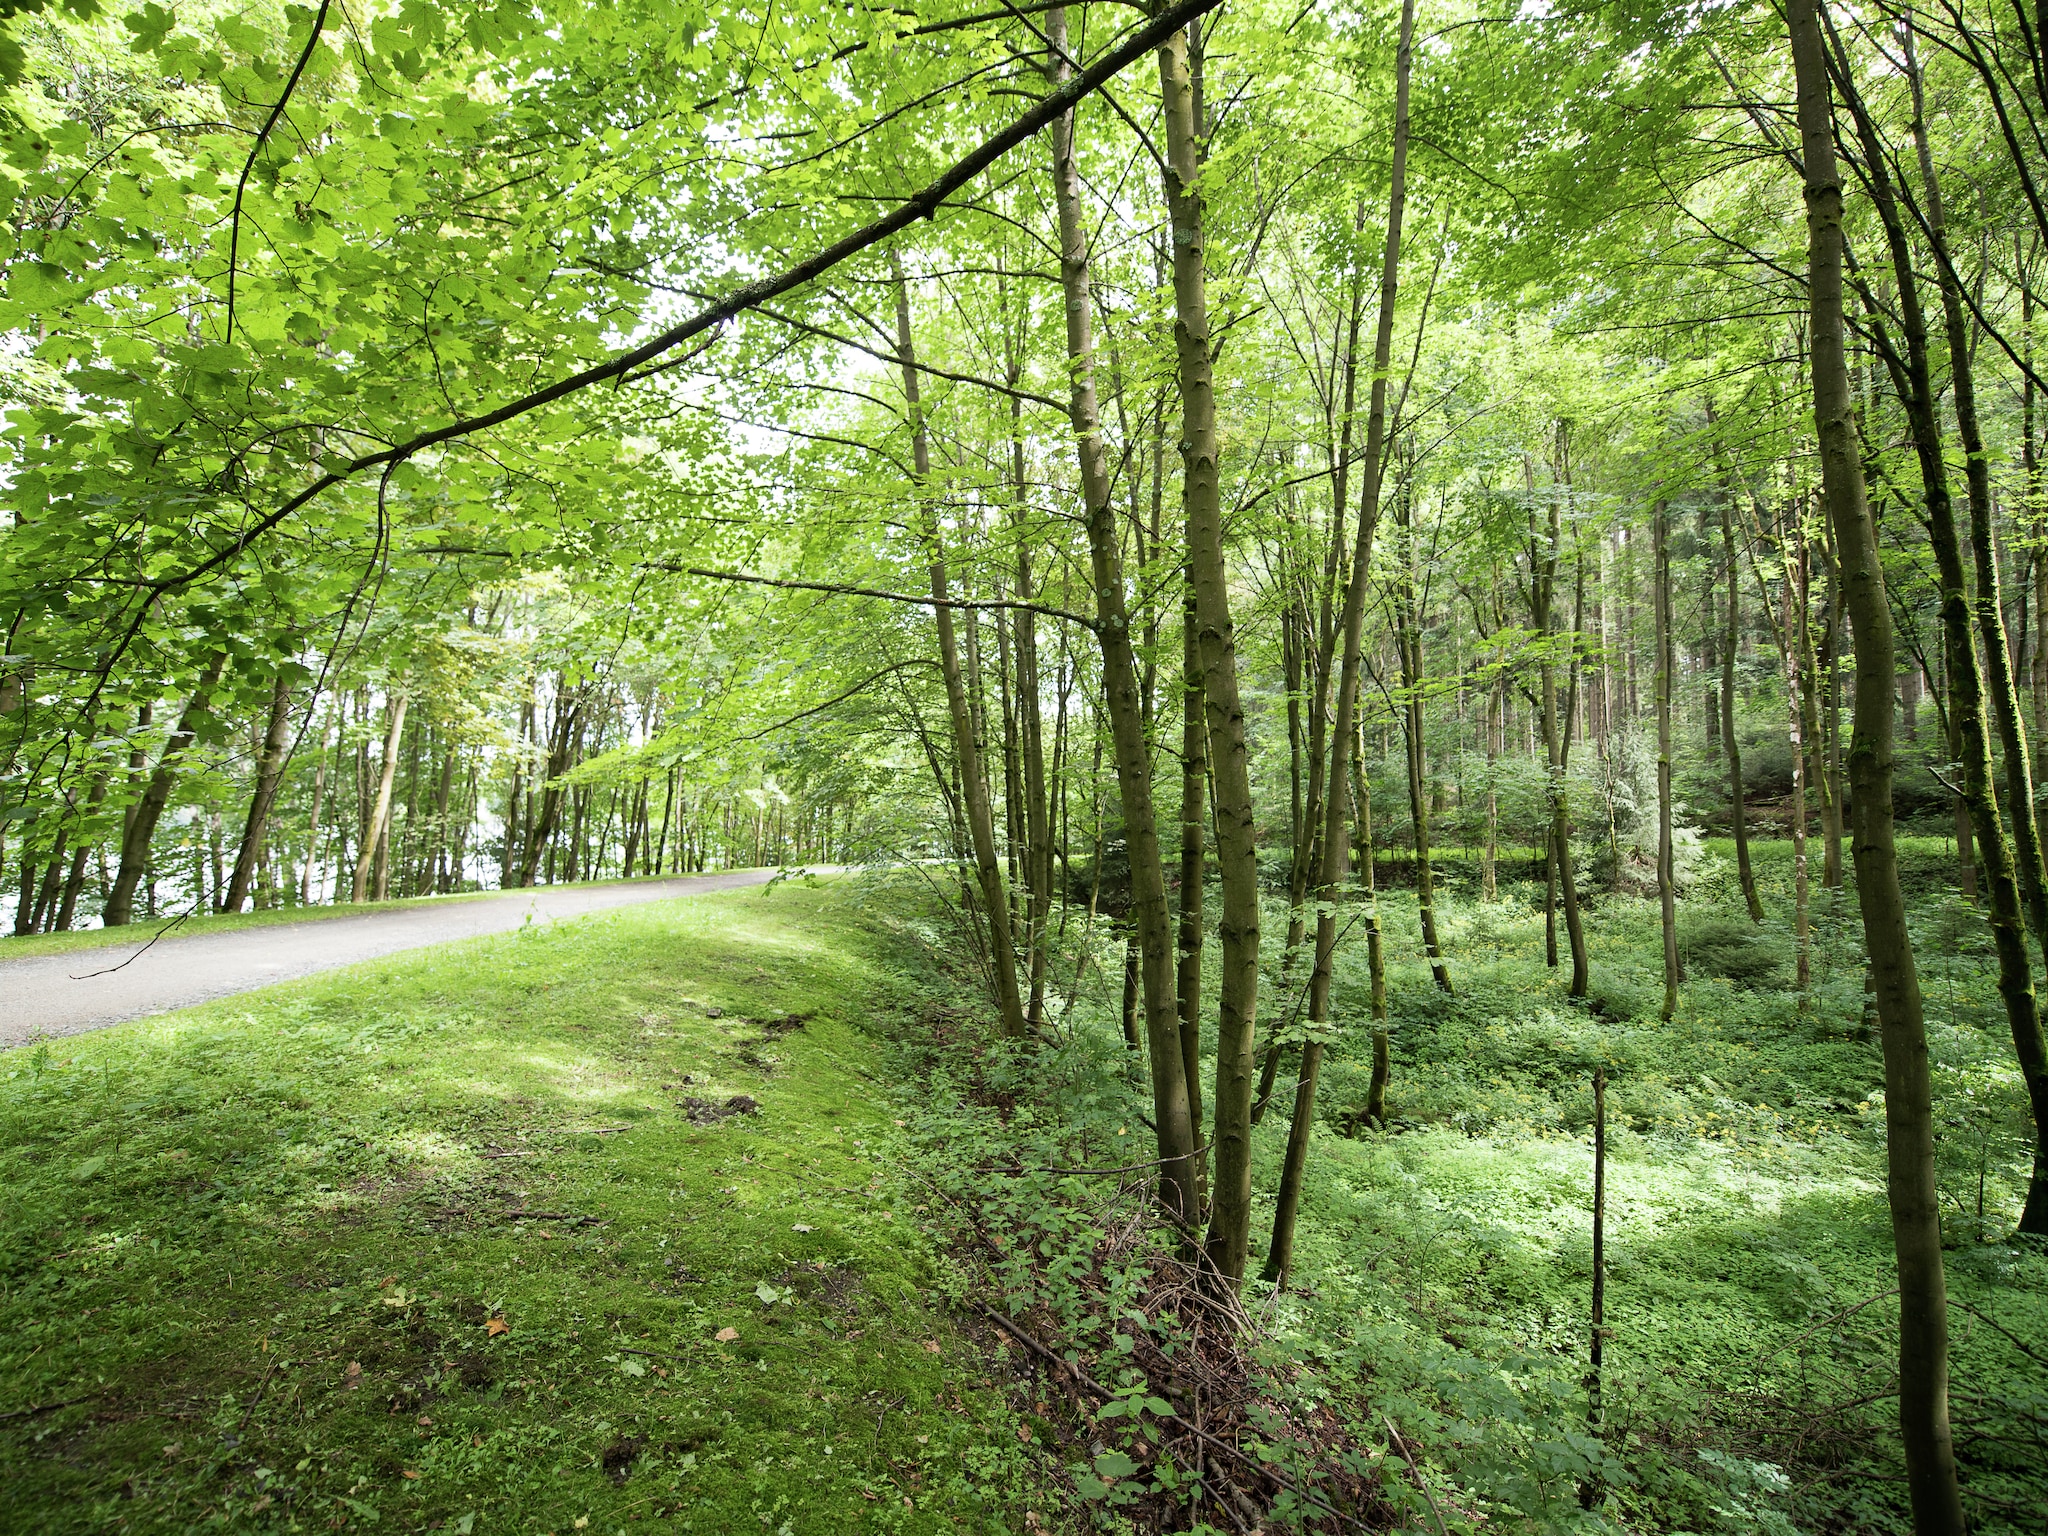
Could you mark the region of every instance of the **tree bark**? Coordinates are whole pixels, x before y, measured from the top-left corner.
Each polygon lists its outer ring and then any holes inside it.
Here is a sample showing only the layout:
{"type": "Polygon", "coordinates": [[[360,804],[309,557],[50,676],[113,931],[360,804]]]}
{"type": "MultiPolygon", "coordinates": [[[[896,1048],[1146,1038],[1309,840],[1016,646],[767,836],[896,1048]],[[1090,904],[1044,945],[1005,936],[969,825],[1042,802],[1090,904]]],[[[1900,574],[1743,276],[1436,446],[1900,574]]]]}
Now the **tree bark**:
{"type": "Polygon", "coordinates": [[[1653,511],[1655,645],[1657,653],[1655,679],[1658,740],[1657,783],[1658,805],[1657,875],[1662,936],[1664,990],[1661,1018],[1668,1023],[1675,1015],[1681,978],[1675,919],[1675,881],[1672,794],[1672,699],[1674,664],[1671,615],[1671,574],[1667,504],[1660,498],[1653,511]]]}
{"type": "Polygon", "coordinates": [[[1722,737],[1729,777],[1732,833],[1735,846],[1739,882],[1751,921],[1759,925],[1765,919],[1749,847],[1746,803],[1740,746],[1735,730],[1735,662],[1740,636],[1740,606],[1739,553],[1734,536],[1734,490],[1724,471],[1721,516],[1722,547],[1727,571],[1728,606],[1724,643],[1721,649],[1722,685],[1721,689],[1722,737]]]}
{"type": "Polygon", "coordinates": [[[927,502],[924,518],[937,635],[976,881],[989,926],[992,978],[1004,1035],[1022,1039],[1028,1029],[1019,981],[1005,882],[995,843],[992,815],[954,624],[954,611],[949,601],[947,567],[937,509],[929,503],[930,453],[912,336],[908,291],[899,256],[892,251],[898,352],[912,446],[917,494],[927,502]]]}
{"type": "Polygon", "coordinates": [[[265,835],[270,813],[287,761],[291,698],[287,679],[280,674],[274,681],[268,719],[256,779],[230,883],[221,910],[231,913],[240,912],[254,879],[258,857],[265,835]]]}
{"type": "MultiPolygon", "coordinates": [[[[1386,459],[1387,383],[1396,306],[1403,223],[1414,0],[1403,0],[1396,64],[1396,101],[1389,198],[1359,511],[1341,627],[1342,653],[1329,738],[1330,762],[1324,780],[1326,804],[1320,835],[1315,956],[1308,1001],[1309,1039],[1304,1043],[1264,1279],[1284,1285],[1289,1268],[1324,1047],[1321,1031],[1328,1021],[1338,927],[1336,905],[1347,869],[1350,840],[1347,831],[1357,735],[1356,704],[1362,670],[1364,613],[1386,459]]],[[[1450,990],[1439,956],[1432,952],[1439,984],[1450,990]]]]}
{"type": "Polygon", "coordinates": [[[1210,769],[1213,774],[1216,848],[1222,889],[1220,986],[1213,1117],[1214,1170],[1206,1251],[1208,1261],[1227,1286],[1234,1287],[1244,1276],[1251,1212],[1250,1110],[1254,1080],[1260,922],[1255,823],[1244,713],[1239,690],[1223,533],[1212,359],[1206,296],[1204,221],[1187,34],[1177,30],[1158,50],[1165,137],[1164,191],[1171,227],[1176,349],[1182,408],[1183,499],[1203,673],[1210,769]]]}
{"type": "MultiPolygon", "coordinates": [[[[2019,732],[2005,633],[1997,607],[1996,553],[1991,541],[1988,466],[1977,424],[1961,300],[1945,272],[1941,283],[1951,342],[1951,381],[1969,475],[1982,478],[1969,492],[1974,503],[1981,492],[1982,516],[1975,558],[1981,589],[1973,613],[1942,443],[1942,428],[1912,247],[1889,172],[1881,160],[1867,171],[1875,204],[1884,228],[1898,286],[1898,314],[1907,352],[1897,378],[1921,472],[1929,540],[1936,558],[1950,694],[1949,711],[1959,745],[1963,795],[1985,879],[2000,991],[2035,1123],[2035,1156],[2020,1230],[2048,1234],[2048,1043],[2041,1026],[2020,892],[2024,866],[2017,871],[1999,808],[1993,756],[1985,721],[1983,665],[1990,670],[1995,706],[2001,699],[2014,734],[2011,744],[2024,783],[2026,746],[2019,732]],[[1979,658],[1972,619],[1982,631],[1986,652],[1979,658]]],[[[1838,51],[1845,102],[1854,117],[1867,158],[1882,151],[1877,129],[1849,75],[1847,56],[1838,51]]],[[[1930,198],[1926,224],[1938,258],[1947,256],[1937,187],[1924,143],[1920,147],[1930,198]]],[[[2033,830],[2030,784],[2028,803],[2014,808],[2015,827],[2033,830]]],[[[1918,75],[1909,67],[1918,107],[1918,75]]],[[[2032,849],[2038,874],[2038,840],[2032,849]]]]}
{"type": "Polygon", "coordinates": [[[149,864],[151,840],[174,787],[177,758],[192,744],[211,707],[211,696],[225,664],[225,656],[216,652],[209,660],[177,726],[168,739],[140,800],[133,806],[125,823],[119,868],[102,917],[105,927],[121,927],[132,921],[134,897],[149,864]]]}
{"type": "Polygon", "coordinates": [[[1880,1023],[1886,1082],[1888,1187],[1899,1281],[1900,1420],[1909,1494],[1918,1536],[1959,1536],[1965,1531],[1948,1409],[1947,1307],[1934,1159],[1930,1074],[1922,1004],[1898,871],[1892,809],[1893,632],[1857,443],[1846,357],[1842,298],[1843,202],[1817,0],[1787,0],[1786,15],[1795,78],[1808,226],[1811,372],[1824,492],[1835,534],[1856,655],[1853,728],[1850,755],[1856,881],[1880,1023]]]}
{"type": "MultiPolygon", "coordinates": [[[[1135,1036],[1134,1008],[1141,995],[1152,1092],[1155,1135],[1160,1164],[1159,1197],[1170,1218],[1190,1233],[1199,1219],[1195,1139],[1175,991],[1175,952],[1153,796],[1151,756],[1126,596],[1110,470],[1102,436],[1095,376],[1090,259],[1075,146],[1076,113],[1069,113],[1052,124],[1052,172],[1059,232],[1069,384],[1069,416],[1075,437],[1091,561],[1105,706],[1109,717],[1131,880],[1133,949],[1126,966],[1126,1030],[1135,1036]]],[[[1046,28],[1056,58],[1055,83],[1065,82],[1066,11],[1063,5],[1047,13],[1046,28]]]]}
{"type": "Polygon", "coordinates": [[[387,702],[387,728],[379,777],[354,874],[351,903],[361,903],[370,892],[372,874],[387,841],[392,792],[409,700],[405,692],[399,692],[387,702]]]}

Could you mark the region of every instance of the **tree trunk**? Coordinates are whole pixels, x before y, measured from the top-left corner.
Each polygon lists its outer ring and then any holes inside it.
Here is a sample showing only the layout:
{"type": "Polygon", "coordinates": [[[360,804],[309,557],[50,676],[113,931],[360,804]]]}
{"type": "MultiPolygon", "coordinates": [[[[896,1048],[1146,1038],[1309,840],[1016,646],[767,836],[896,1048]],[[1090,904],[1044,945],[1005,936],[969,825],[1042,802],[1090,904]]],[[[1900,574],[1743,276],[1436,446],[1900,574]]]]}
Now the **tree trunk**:
{"type": "Polygon", "coordinates": [[[551,858],[563,793],[557,782],[573,763],[575,742],[579,739],[585,699],[582,689],[571,695],[565,674],[557,682],[556,719],[550,734],[550,749],[545,765],[538,814],[531,807],[531,788],[524,814],[525,821],[522,856],[517,881],[521,888],[530,887],[541,873],[544,858],[551,858]]]}
{"type": "Polygon", "coordinates": [[[1418,911],[1422,938],[1434,982],[1446,995],[1454,992],[1436,921],[1430,838],[1430,802],[1427,783],[1426,720],[1423,697],[1424,676],[1421,631],[1422,616],[1417,608],[1414,531],[1408,490],[1404,487],[1395,493],[1395,507],[1402,533],[1402,568],[1396,600],[1396,640],[1404,694],[1403,729],[1415,867],[1418,911]]]}
{"type": "Polygon", "coordinates": [[[1655,643],[1657,654],[1655,681],[1658,737],[1657,787],[1658,799],[1658,837],[1657,872],[1663,951],[1664,994],[1660,1016],[1668,1023],[1675,1015],[1681,978],[1675,919],[1675,881],[1672,794],[1672,699],[1674,663],[1671,616],[1671,577],[1667,504],[1660,498],[1653,511],[1655,643]]]}
{"type": "Polygon", "coordinates": [[[287,762],[287,739],[290,721],[290,692],[287,680],[281,675],[274,680],[269,716],[258,765],[258,772],[233,872],[222,910],[231,913],[239,912],[248,896],[271,810],[287,762]]]}
{"type": "Polygon", "coordinates": [[[1722,544],[1727,573],[1728,605],[1725,635],[1721,653],[1722,680],[1721,699],[1723,741],[1729,777],[1732,827],[1739,882],[1751,922],[1760,924],[1765,918],[1751,859],[1741,753],[1735,727],[1735,662],[1740,636],[1740,604],[1739,555],[1733,532],[1734,490],[1724,471],[1721,519],[1722,544]]]}
{"type": "MultiPolygon", "coordinates": [[[[1005,1035],[1021,1039],[1028,1029],[1020,988],[1005,884],[995,844],[992,816],[954,624],[954,610],[949,601],[946,560],[936,508],[928,505],[924,515],[937,634],[961,784],[961,795],[980,897],[988,920],[994,988],[1005,1035]]],[[[930,455],[911,331],[908,292],[899,257],[892,251],[898,349],[918,494],[927,497],[930,479],[930,455]]]]}
{"type": "MultiPolygon", "coordinates": [[[[1309,1037],[1303,1047],[1264,1280],[1283,1285],[1288,1273],[1324,1046],[1321,1031],[1328,1021],[1338,926],[1335,906],[1346,872],[1350,842],[1347,827],[1357,733],[1356,705],[1363,659],[1363,622],[1386,454],[1386,393],[1396,304],[1403,219],[1414,0],[1404,0],[1396,60],[1396,102],[1389,200],[1359,513],[1342,622],[1342,658],[1329,736],[1330,764],[1324,779],[1326,804],[1320,838],[1315,961],[1309,992],[1309,1037]]],[[[1432,949],[1438,983],[1450,990],[1439,956],[1432,949]]]]}
{"type": "MultiPolygon", "coordinates": [[[[1889,175],[1880,163],[1869,178],[1899,285],[1898,310],[1907,353],[1897,378],[1921,471],[1928,532],[1939,572],[1940,610],[1950,682],[1949,714],[1959,746],[1963,796],[1983,867],[2000,990],[2035,1124],[2035,1157],[2020,1230],[2048,1235],[2048,1050],[2037,1006],[2019,884],[1999,807],[1992,751],[1984,717],[1984,681],[1976,646],[1961,539],[1948,486],[1941,422],[1912,247],[1889,175]]],[[[2025,749],[2012,693],[2006,637],[1998,610],[1995,553],[1991,538],[1988,469],[1977,424],[1962,301],[1946,274],[1946,251],[1938,189],[1924,142],[1919,146],[1929,191],[1928,228],[1937,258],[1951,342],[1951,381],[1972,485],[1970,499],[1983,505],[1975,559],[1981,585],[1975,615],[1981,625],[1996,704],[2002,701],[2014,733],[2011,747],[2024,783],[2025,749]]],[[[1875,125],[1845,70],[1845,97],[1868,155],[1879,142],[1875,125]]],[[[2030,783],[2028,805],[2014,808],[2016,825],[2033,830],[2030,783]]],[[[1907,60],[1917,103],[1918,77],[1910,53],[1907,60]]],[[[2038,872],[2038,841],[2032,849],[2038,872]]]]}
{"type": "MultiPolygon", "coordinates": [[[[1132,931],[1125,986],[1126,1034],[1136,1043],[1135,1009],[1141,992],[1150,1068],[1155,1132],[1161,1168],[1159,1195],[1170,1217],[1190,1232],[1199,1218],[1194,1135],[1178,1014],[1175,1005],[1174,947],[1152,791],[1152,767],[1136,660],[1132,645],[1110,471],[1101,433],[1094,367],[1090,261],[1075,148],[1075,113],[1069,113],[1052,124],[1052,170],[1059,229],[1070,394],[1069,415],[1074,432],[1086,514],[1106,712],[1109,716],[1131,879],[1132,931]]],[[[1066,11],[1062,5],[1049,12],[1046,25],[1056,58],[1066,53],[1066,11]]],[[[1055,70],[1056,83],[1064,83],[1064,62],[1055,70]]]]}
{"type": "Polygon", "coordinates": [[[1206,297],[1204,219],[1187,33],[1177,30],[1158,50],[1165,136],[1164,192],[1171,224],[1176,348],[1182,407],[1183,497],[1204,679],[1210,771],[1213,775],[1216,850],[1222,886],[1220,987],[1213,1118],[1214,1175],[1206,1252],[1211,1265],[1229,1288],[1243,1279],[1251,1214],[1250,1110],[1254,1080],[1260,920],[1255,825],[1245,721],[1240,695],[1224,545],[1212,359],[1206,297]]]}
{"type": "Polygon", "coordinates": [[[1934,1159],[1930,1075],[1922,1005],[1898,872],[1892,813],[1892,624],[1856,439],[1844,340],[1842,194],[1817,0],[1787,0],[1786,11],[1795,76],[1808,224],[1811,371],[1824,491],[1835,534],[1856,654],[1853,732],[1849,756],[1858,896],[1873,975],[1885,1060],[1888,1187],[1899,1279],[1900,1420],[1917,1536],[1959,1536],[1965,1530],[1948,1412],[1947,1309],[1934,1159]]]}
{"type": "Polygon", "coordinates": [[[387,729],[382,762],[369,818],[355,869],[351,898],[352,904],[364,901],[370,890],[373,868],[383,859],[388,837],[392,792],[409,700],[401,691],[387,702],[387,729]]]}
{"type": "Polygon", "coordinates": [[[124,830],[119,868],[104,911],[103,922],[106,927],[124,926],[132,921],[134,897],[149,864],[151,839],[174,786],[177,757],[192,743],[211,706],[211,696],[225,664],[225,657],[217,652],[209,660],[175,730],[168,739],[140,800],[131,809],[124,830]]]}

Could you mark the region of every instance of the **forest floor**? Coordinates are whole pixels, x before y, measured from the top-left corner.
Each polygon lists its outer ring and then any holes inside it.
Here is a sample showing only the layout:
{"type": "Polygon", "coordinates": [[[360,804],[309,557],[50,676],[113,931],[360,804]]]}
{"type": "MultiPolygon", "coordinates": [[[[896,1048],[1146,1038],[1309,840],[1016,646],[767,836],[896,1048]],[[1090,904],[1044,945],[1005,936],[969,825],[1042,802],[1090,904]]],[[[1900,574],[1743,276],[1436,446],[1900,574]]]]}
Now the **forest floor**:
{"type": "Polygon", "coordinates": [[[665,1530],[797,1532],[1013,1529],[1030,1487],[1015,1416],[988,1389],[983,1352],[929,1303],[930,1254],[892,1174],[901,1136],[873,1070],[894,984],[825,892],[787,887],[654,905],[410,954],[7,1056],[0,1085],[0,1452],[9,1468],[0,1531],[21,1532],[358,1529],[609,1533],[660,1516],[665,1530]]]}

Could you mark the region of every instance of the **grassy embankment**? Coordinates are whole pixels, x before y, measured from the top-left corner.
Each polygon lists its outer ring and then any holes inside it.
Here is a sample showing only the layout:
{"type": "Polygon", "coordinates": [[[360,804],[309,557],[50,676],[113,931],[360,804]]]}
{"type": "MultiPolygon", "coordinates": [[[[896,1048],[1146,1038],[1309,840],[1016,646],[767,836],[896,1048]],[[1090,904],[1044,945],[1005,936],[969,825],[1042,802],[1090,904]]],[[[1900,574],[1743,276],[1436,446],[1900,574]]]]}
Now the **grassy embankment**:
{"type": "Polygon", "coordinates": [[[975,1350],[924,1302],[932,1262],[891,1174],[901,1135],[873,1069],[897,984],[833,894],[788,888],[692,898],[409,955],[0,1057],[0,1441],[7,1466],[0,1529],[29,1532],[351,1529],[607,1533],[659,1515],[668,1530],[777,1532],[1010,1530],[1022,1490],[1017,1426],[979,1382],[975,1350]],[[744,1093],[760,1112],[693,1124],[684,1096],[719,1104],[744,1093]]]}
{"type": "MultiPolygon", "coordinates": [[[[117,929],[83,928],[65,932],[24,936],[0,933],[0,963],[10,959],[109,946],[144,945],[158,937],[189,937],[288,924],[332,920],[384,912],[483,900],[520,900],[519,891],[468,891],[446,895],[353,903],[282,906],[231,914],[203,913],[158,915],[117,929]]],[[[612,880],[575,882],[572,887],[541,887],[536,889],[591,889],[648,883],[673,876],[642,877],[629,881],[612,880]]]]}

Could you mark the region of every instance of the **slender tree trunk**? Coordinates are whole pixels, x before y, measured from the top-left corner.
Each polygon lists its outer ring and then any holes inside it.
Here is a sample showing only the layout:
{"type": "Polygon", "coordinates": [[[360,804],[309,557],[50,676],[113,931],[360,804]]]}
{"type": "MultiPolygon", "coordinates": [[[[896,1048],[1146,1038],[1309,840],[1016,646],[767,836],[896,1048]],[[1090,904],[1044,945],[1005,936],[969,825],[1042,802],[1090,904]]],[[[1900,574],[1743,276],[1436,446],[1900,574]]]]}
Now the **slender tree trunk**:
{"type": "Polygon", "coordinates": [[[1365,910],[1363,917],[1368,949],[1369,1013],[1371,1024],[1371,1065],[1366,1112],[1367,1122],[1380,1130],[1387,1128],[1385,1097],[1390,1078],[1390,1040],[1384,948],[1377,904],[1376,859],[1369,782],[1364,772],[1362,742],[1354,758],[1353,786],[1355,861],[1360,874],[1365,910]]]}
{"type": "Polygon", "coordinates": [[[1675,881],[1672,794],[1672,696],[1675,666],[1671,616],[1671,576],[1667,504],[1660,498],[1653,511],[1654,574],[1656,667],[1658,834],[1657,873],[1663,948],[1664,988],[1661,1018],[1668,1023],[1675,1015],[1681,978],[1675,918],[1675,881]]]}
{"type": "MultiPolygon", "coordinates": [[[[1984,691],[1960,533],[1955,522],[1912,244],[1887,169],[1880,163],[1869,176],[1874,201],[1885,230],[1898,290],[1898,311],[1907,353],[1898,379],[1921,471],[1927,526],[1939,576],[1941,618],[1950,683],[1949,713],[1960,750],[1963,795],[1983,869],[2002,1000],[2036,1125],[2034,1166],[2021,1222],[2022,1231],[2048,1235],[2048,1047],[2039,1016],[2019,887],[2026,870],[2017,871],[1999,808],[1991,745],[1984,718],[1984,691]]],[[[1982,664],[1990,670],[1994,703],[2009,725],[2021,783],[2026,783],[2025,750],[2012,691],[2006,637],[1997,607],[1997,573],[1990,518],[1988,467],[1978,430],[1962,303],[1939,259],[1951,350],[1951,384],[1972,484],[1969,498],[1982,506],[1975,561],[1981,585],[1975,615],[1986,646],[1982,664]]],[[[1946,256],[1941,204],[1925,143],[1919,147],[1929,195],[1927,230],[1938,258],[1946,256]]],[[[1842,61],[1844,93],[1868,157],[1879,144],[1877,130],[1842,61]]],[[[2031,800],[2014,808],[2016,825],[2033,830],[2031,800]]],[[[1910,52],[1907,60],[1917,102],[1918,78],[1910,52]]],[[[2031,849],[2038,879],[2038,838],[2031,849]]]]}
{"type": "MultiPolygon", "coordinates": [[[[1095,377],[1090,266],[1075,145],[1075,113],[1069,113],[1052,124],[1052,169],[1059,228],[1070,392],[1069,411],[1079,461],[1096,603],[1096,632],[1103,664],[1103,697],[1110,724],[1131,878],[1132,933],[1125,971],[1126,1034],[1136,1045],[1136,1008],[1142,992],[1145,1043],[1149,1054],[1155,1130],[1161,1169],[1159,1195],[1170,1216],[1191,1233],[1199,1217],[1195,1141],[1174,985],[1174,944],[1152,793],[1152,767],[1129,615],[1109,466],[1101,432],[1095,377]]],[[[1067,40],[1065,7],[1048,12],[1047,29],[1056,56],[1064,55],[1067,40]]]]}
{"type": "Polygon", "coordinates": [[[225,664],[225,657],[217,652],[209,660],[175,730],[168,739],[140,800],[131,809],[124,830],[119,868],[102,917],[105,927],[121,927],[132,921],[134,897],[149,865],[151,838],[173,790],[178,756],[192,743],[211,706],[211,696],[225,664]]]}
{"type": "Polygon", "coordinates": [[[351,898],[352,904],[364,901],[370,890],[373,870],[387,844],[392,792],[409,700],[403,691],[390,698],[387,705],[387,729],[381,768],[368,822],[355,869],[351,898]]]}
{"type": "Polygon", "coordinates": [[[1180,30],[1158,49],[1165,138],[1164,192],[1171,224],[1176,348],[1183,413],[1183,488],[1189,562],[1194,581],[1215,808],[1215,838],[1222,889],[1220,989],[1213,1118],[1214,1173],[1206,1250],[1209,1262],[1228,1287],[1237,1285],[1244,1273],[1251,1214],[1250,1111],[1254,1079],[1260,921],[1255,826],[1244,712],[1239,692],[1223,530],[1211,343],[1206,297],[1204,219],[1187,33],[1180,30]]]}
{"type": "MultiPolygon", "coordinates": [[[[91,851],[90,840],[82,837],[74,851],[72,865],[65,882],[59,907],[50,931],[69,931],[75,915],[78,899],[82,893],[88,856],[91,851]]],[[[85,815],[88,822],[104,800],[108,782],[104,771],[95,777],[87,798],[85,815]]]]}
{"type": "Polygon", "coordinates": [[[530,887],[542,873],[545,859],[548,879],[553,880],[554,843],[559,821],[563,792],[557,780],[574,764],[576,743],[580,740],[586,699],[582,690],[571,694],[565,674],[558,677],[555,706],[556,719],[550,734],[550,747],[544,770],[537,813],[532,805],[531,787],[523,817],[523,854],[517,881],[521,888],[530,887]]]}
{"type": "Polygon", "coordinates": [[[1430,800],[1428,790],[1423,655],[1415,569],[1415,538],[1407,487],[1395,491],[1395,506],[1402,533],[1402,568],[1396,605],[1396,640],[1404,693],[1403,730],[1414,853],[1418,912],[1423,943],[1435,984],[1446,994],[1454,992],[1437,925],[1430,840],[1430,800]]]}
{"type": "MultiPolygon", "coordinates": [[[[1309,998],[1309,1038],[1304,1044],[1264,1280],[1284,1285],[1289,1269],[1324,1045],[1322,1031],[1328,1020],[1338,927],[1336,905],[1347,870],[1350,839],[1347,834],[1358,737],[1357,702],[1363,665],[1363,626],[1386,454],[1387,380],[1396,307],[1403,221],[1414,0],[1404,0],[1396,58],[1396,105],[1389,199],[1359,512],[1341,625],[1342,653],[1329,740],[1330,763],[1324,779],[1326,802],[1320,835],[1316,943],[1309,998]]],[[[1383,1110],[1384,1076],[1380,1053],[1385,1011],[1375,1013],[1375,1074],[1383,1110]]],[[[1433,922],[1424,922],[1438,984],[1448,991],[1449,982],[1434,944],[1433,922]]],[[[1420,889],[1427,890],[1427,840],[1418,841],[1420,889]]],[[[1404,533],[1411,533],[1403,553],[1412,593],[1412,533],[1403,520],[1404,533]]],[[[1420,740],[1419,719],[1412,725],[1411,771],[1420,740]]],[[[1411,707],[1419,716],[1419,697],[1411,690],[1411,707]]],[[[1397,507],[1406,508],[1405,489],[1397,494],[1397,507]]]]}
{"type": "Polygon", "coordinates": [[[1731,796],[1731,825],[1735,846],[1739,882],[1751,921],[1760,924],[1765,918],[1751,857],[1740,745],[1735,728],[1735,663],[1740,637],[1740,605],[1739,554],[1733,532],[1734,488],[1724,474],[1721,516],[1722,545],[1727,572],[1728,604],[1724,643],[1721,649],[1722,685],[1721,690],[1722,732],[1731,796]]]}
{"type": "MultiPolygon", "coordinates": [[[[1178,1023],[1191,1122],[1197,1142],[1198,1181],[1206,1198],[1208,1146],[1202,1138],[1203,1116],[1201,1077],[1202,968],[1204,944],[1204,888],[1206,848],[1206,716],[1193,583],[1184,580],[1182,680],[1182,729],[1176,991],[1178,1023]]],[[[1268,1082],[1261,1093],[1271,1092],[1268,1082]]]]}
{"type": "MultiPolygon", "coordinates": [[[[936,506],[927,506],[924,514],[938,642],[961,781],[961,795],[979,892],[988,921],[994,989],[1005,1036],[1023,1038],[1028,1028],[1020,987],[1005,884],[995,842],[992,815],[954,624],[954,610],[949,601],[947,565],[936,506]]],[[[930,454],[911,330],[908,290],[898,257],[892,252],[898,349],[919,496],[929,497],[930,454]]]]}
{"type": "Polygon", "coordinates": [[[1785,674],[1792,784],[1788,813],[1788,829],[1792,846],[1795,953],[1795,987],[1803,999],[1810,987],[1810,885],[1807,794],[1809,754],[1805,702],[1810,698],[1811,680],[1806,665],[1805,547],[1803,534],[1796,524],[1787,534],[1783,629],[1785,674]]]}
{"type": "Polygon", "coordinates": [[[229,887],[221,909],[226,912],[239,912],[248,896],[271,810],[286,765],[291,697],[287,680],[281,675],[274,680],[269,716],[258,765],[257,777],[229,887]]]}
{"type": "Polygon", "coordinates": [[[1858,893],[1881,1027],[1886,1083],[1888,1188],[1899,1277],[1900,1419],[1917,1536],[1959,1536],[1965,1531],[1948,1409],[1947,1307],[1934,1157],[1930,1074],[1921,998],[1898,872],[1892,813],[1892,625],[1857,445],[1844,339],[1842,193],[1817,0],[1787,0],[1786,11],[1796,85],[1808,225],[1811,370],[1824,491],[1834,530],[1856,650],[1854,726],[1849,756],[1858,893]]]}

